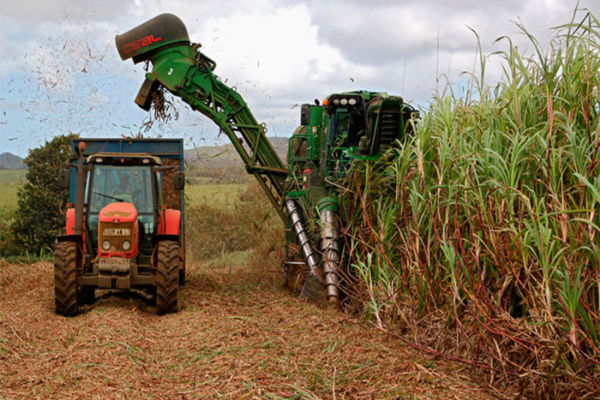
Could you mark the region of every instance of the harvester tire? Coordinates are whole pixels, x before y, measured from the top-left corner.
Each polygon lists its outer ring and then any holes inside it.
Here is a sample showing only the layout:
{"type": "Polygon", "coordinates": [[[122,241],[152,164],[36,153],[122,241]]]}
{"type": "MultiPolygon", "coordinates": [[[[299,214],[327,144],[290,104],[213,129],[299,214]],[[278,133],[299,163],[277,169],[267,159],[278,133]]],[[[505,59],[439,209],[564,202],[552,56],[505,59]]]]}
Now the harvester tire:
{"type": "Polygon", "coordinates": [[[179,246],[177,242],[173,241],[162,241],[158,243],[157,256],[156,291],[156,300],[157,314],[162,315],[179,311],[178,310],[179,263],[179,246]]]}
{"type": "Polygon", "coordinates": [[[55,246],[54,255],[55,302],[56,312],[61,315],[69,317],[75,316],[79,312],[77,281],[77,247],[76,243],[70,242],[60,242],[55,246]]]}

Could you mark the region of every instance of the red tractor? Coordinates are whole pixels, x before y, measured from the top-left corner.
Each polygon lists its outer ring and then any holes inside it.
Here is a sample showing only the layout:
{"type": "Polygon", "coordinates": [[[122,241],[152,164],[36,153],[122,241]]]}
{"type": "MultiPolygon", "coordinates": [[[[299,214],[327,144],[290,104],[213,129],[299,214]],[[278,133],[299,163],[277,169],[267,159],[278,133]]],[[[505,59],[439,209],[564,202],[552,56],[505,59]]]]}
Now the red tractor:
{"type": "Polygon", "coordinates": [[[82,305],[93,303],[96,298],[96,289],[115,290],[136,292],[155,303],[159,315],[178,311],[178,286],[184,283],[185,271],[182,189],[185,181],[183,167],[183,145],[181,140],[131,139],[90,139],[73,141],[75,154],[68,169],[62,169],[59,176],[61,186],[70,188],[71,206],[67,211],[66,235],[59,237],[54,256],[55,292],[56,313],[67,316],[75,316],[82,305]]]}

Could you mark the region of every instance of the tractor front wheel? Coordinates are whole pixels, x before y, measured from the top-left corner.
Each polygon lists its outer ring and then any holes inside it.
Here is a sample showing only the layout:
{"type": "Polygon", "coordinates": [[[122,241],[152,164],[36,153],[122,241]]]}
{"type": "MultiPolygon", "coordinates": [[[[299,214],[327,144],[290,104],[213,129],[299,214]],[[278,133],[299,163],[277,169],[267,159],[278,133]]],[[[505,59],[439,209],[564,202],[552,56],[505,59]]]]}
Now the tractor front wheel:
{"type": "Polygon", "coordinates": [[[75,316],[79,311],[77,287],[77,247],[76,243],[70,242],[61,242],[55,245],[54,256],[55,301],[56,313],[69,317],[75,316]]]}
{"type": "Polygon", "coordinates": [[[157,256],[156,287],[156,298],[157,314],[162,315],[178,311],[179,264],[179,246],[177,242],[173,241],[162,241],[158,243],[157,256]]]}

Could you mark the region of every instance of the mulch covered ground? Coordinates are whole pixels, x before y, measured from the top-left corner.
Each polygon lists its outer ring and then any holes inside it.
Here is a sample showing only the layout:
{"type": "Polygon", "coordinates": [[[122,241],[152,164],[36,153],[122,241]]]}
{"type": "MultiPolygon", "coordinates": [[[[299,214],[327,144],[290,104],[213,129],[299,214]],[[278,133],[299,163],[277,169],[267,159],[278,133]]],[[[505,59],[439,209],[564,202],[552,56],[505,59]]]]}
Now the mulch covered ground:
{"type": "Polygon", "coordinates": [[[494,394],[471,381],[468,371],[462,366],[424,356],[388,337],[360,319],[332,310],[326,310],[304,303],[283,289],[278,274],[260,274],[243,267],[208,270],[201,265],[188,265],[188,280],[180,295],[182,307],[179,313],[160,317],[140,299],[111,296],[103,298],[75,318],[65,318],[54,314],[53,271],[51,263],[16,265],[0,264],[0,399],[69,399],[74,398],[123,399],[190,399],[195,398],[264,399],[492,399],[494,394]]]}

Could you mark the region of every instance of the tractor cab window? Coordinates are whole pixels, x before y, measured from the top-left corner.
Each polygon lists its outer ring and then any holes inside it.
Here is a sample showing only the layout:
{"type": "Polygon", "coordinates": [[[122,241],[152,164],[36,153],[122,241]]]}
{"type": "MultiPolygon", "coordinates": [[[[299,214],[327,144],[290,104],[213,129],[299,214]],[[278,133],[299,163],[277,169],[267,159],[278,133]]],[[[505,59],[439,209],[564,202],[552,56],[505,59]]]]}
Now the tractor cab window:
{"type": "Polygon", "coordinates": [[[152,213],[153,209],[154,200],[152,192],[151,166],[131,166],[95,165],[91,177],[90,196],[90,212],[95,213],[99,212],[102,208],[111,203],[118,202],[129,202],[134,204],[139,214],[152,213]]]}

